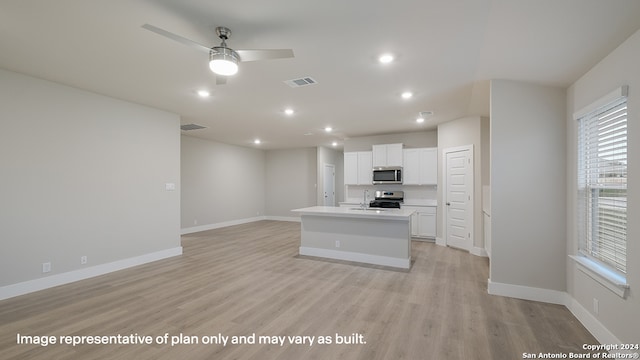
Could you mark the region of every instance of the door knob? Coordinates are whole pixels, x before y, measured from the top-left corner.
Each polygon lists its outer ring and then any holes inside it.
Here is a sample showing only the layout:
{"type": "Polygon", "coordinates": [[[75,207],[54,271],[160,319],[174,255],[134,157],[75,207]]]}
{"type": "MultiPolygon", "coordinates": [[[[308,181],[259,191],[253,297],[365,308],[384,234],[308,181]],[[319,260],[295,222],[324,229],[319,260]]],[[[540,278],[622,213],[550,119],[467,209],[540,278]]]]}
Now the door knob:
{"type": "Polygon", "coordinates": [[[447,202],[446,205],[449,206],[450,206],[450,202],[447,202]]]}

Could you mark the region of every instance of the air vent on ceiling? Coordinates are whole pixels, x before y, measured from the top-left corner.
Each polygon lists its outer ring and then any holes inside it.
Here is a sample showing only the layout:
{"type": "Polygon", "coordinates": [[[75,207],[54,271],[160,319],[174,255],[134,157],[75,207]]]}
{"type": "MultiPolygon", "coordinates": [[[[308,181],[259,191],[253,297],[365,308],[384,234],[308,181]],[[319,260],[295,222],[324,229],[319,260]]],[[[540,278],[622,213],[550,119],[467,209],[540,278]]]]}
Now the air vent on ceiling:
{"type": "Polygon", "coordinates": [[[295,79],[284,81],[284,83],[285,83],[291,87],[296,88],[294,87],[299,87],[316,84],[317,82],[316,80],[310,77],[302,77],[304,78],[295,79]]]}
{"type": "Polygon", "coordinates": [[[180,126],[181,130],[186,131],[197,130],[201,129],[205,129],[207,127],[195,124],[186,124],[180,126]]]}

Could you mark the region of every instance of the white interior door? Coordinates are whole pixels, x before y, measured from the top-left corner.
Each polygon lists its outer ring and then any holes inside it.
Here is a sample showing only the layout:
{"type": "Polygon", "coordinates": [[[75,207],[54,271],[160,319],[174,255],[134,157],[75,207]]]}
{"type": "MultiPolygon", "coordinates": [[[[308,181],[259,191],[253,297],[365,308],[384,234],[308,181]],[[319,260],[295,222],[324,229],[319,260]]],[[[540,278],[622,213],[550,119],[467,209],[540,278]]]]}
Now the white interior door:
{"type": "Polygon", "coordinates": [[[324,199],[323,206],[335,206],[335,168],[333,164],[324,164],[323,185],[323,191],[324,199]]]}
{"type": "Polygon", "coordinates": [[[446,245],[471,251],[473,240],[472,236],[473,232],[473,155],[472,148],[465,147],[463,148],[445,149],[445,208],[444,210],[446,223],[445,228],[446,232],[445,237],[446,245]]]}

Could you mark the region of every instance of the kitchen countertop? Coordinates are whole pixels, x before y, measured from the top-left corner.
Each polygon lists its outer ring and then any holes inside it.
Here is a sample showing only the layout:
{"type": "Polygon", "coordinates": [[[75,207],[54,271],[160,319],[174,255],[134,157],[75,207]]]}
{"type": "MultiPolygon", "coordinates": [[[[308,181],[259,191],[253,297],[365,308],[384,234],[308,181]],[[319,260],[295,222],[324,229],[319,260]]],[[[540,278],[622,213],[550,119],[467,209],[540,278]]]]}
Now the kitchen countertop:
{"type": "Polygon", "coordinates": [[[378,219],[395,220],[408,220],[415,210],[409,209],[365,208],[367,210],[362,210],[359,206],[349,207],[316,206],[291,210],[304,215],[326,216],[343,217],[378,219]]]}

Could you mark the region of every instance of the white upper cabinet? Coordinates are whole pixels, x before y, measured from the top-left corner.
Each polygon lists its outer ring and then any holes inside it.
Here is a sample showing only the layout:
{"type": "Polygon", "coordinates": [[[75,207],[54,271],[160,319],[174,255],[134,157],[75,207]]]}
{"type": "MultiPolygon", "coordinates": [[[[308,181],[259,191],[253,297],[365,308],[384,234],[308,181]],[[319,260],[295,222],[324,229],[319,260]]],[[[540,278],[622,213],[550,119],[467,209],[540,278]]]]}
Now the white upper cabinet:
{"type": "Polygon", "coordinates": [[[372,185],[372,151],[366,151],[364,152],[344,152],[344,183],[347,185],[372,185]]]}
{"type": "Polygon", "coordinates": [[[386,166],[403,166],[403,144],[399,143],[400,144],[388,144],[374,145],[372,146],[373,152],[373,167],[386,166]]]}
{"type": "Polygon", "coordinates": [[[344,152],[344,184],[357,184],[358,180],[358,152],[344,152]]]}
{"type": "Polygon", "coordinates": [[[371,185],[373,181],[372,176],[373,178],[372,169],[372,154],[371,150],[366,152],[358,152],[358,185],[371,185]]]}
{"type": "Polygon", "coordinates": [[[419,184],[420,170],[419,149],[405,149],[403,159],[404,160],[403,167],[403,184],[419,184]]]}
{"type": "Polygon", "coordinates": [[[387,158],[386,149],[386,145],[373,145],[372,147],[373,157],[373,161],[372,165],[377,167],[378,166],[386,166],[387,158]]]}
{"type": "Polygon", "coordinates": [[[437,185],[437,148],[415,148],[413,149],[404,149],[403,174],[403,185],[437,185]]]}
{"type": "Polygon", "coordinates": [[[420,175],[419,182],[422,184],[428,184],[437,185],[437,148],[422,148],[419,153],[420,175]]]}

